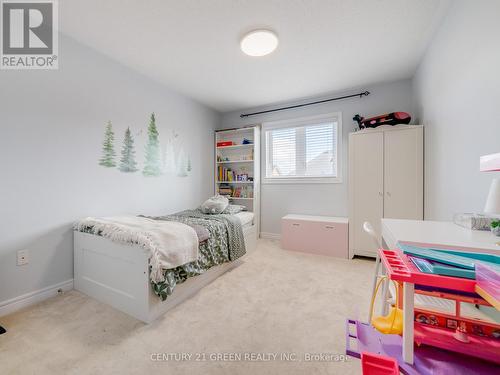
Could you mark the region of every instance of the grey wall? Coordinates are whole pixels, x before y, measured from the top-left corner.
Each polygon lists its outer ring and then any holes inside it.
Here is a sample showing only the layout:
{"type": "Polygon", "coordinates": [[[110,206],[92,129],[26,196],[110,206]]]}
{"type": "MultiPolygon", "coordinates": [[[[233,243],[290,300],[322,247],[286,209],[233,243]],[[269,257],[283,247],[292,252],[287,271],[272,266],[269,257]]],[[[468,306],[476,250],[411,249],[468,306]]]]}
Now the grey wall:
{"type": "Polygon", "coordinates": [[[215,112],[160,85],[81,45],[66,37],[60,36],[60,71],[0,71],[0,302],[73,278],[73,255],[71,223],[81,217],[130,213],[163,214],[198,205],[212,193],[213,131],[220,118],[215,112]],[[184,178],[173,175],[147,178],[138,173],[130,175],[98,165],[105,122],[112,119],[116,138],[115,149],[119,155],[124,129],[129,125],[136,138],[137,160],[142,163],[149,115],[156,112],[161,142],[175,129],[191,157],[193,169],[190,176],[184,178]],[[20,267],[16,266],[16,253],[17,249],[29,249],[31,254],[30,264],[20,267]]]}
{"type": "Polygon", "coordinates": [[[500,25],[498,18],[500,11],[500,2],[495,0],[487,1],[469,1],[461,0],[453,3],[443,23],[438,31],[417,71],[413,81],[419,120],[425,125],[425,219],[450,220],[455,212],[482,212],[486,198],[489,185],[493,177],[498,177],[498,173],[479,173],[479,159],[481,155],[500,152],[500,124],[499,115],[500,93],[500,25]]]}
{"type": "MultiPolygon", "coordinates": [[[[244,112],[250,112],[263,110],[283,105],[296,104],[321,98],[310,98],[306,100],[290,103],[282,103],[275,106],[249,109],[223,114],[220,128],[240,127],[246,125],[307,116],[338,111],[342,112],[343,132],[342,172],[343,182],[338,184],[262,184],[261,189],[261,232],[277,234],[281,233],[280,222],[281,217],[289,213],[336,216],[348,216],[348,158],[348,134],[354,130],[356,124],[351,119],[357,112],[366,117],[388,112],[401,111],[412,113],[412,93],[410,80],[394,82],[364,87],[349,91],[354,92],[367,90],[371,92],[370,96],[359,99],[351,99],[258,116],[242,119],[238,116],[244,112]]],[[[333,93],[334,96],[343,93],[333,93]]]]}

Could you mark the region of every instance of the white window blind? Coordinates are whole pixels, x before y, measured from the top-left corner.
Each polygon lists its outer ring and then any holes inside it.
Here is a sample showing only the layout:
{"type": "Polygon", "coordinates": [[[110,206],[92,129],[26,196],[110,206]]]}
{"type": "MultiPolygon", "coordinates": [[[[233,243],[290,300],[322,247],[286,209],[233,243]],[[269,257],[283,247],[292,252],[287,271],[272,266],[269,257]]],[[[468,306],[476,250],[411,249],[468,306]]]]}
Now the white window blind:
{"type": "Polygon", "coordinates": [[[337,117],[275,123],[264,124],[265,150],[265,181],[270,182],[274,181],[278,182],[317,180],[321,182],[332,182],[339,177],[338,168],[338,144],[339,122],[337,117]]]}

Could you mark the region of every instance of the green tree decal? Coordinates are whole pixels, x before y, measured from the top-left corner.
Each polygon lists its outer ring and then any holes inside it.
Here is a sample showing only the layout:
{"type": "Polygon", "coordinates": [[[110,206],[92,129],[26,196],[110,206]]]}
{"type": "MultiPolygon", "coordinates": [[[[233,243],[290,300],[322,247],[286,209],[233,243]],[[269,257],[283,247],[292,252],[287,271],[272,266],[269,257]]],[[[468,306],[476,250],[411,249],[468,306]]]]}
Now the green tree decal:
{"type": "Polygon", "coordinates": [[[166,174],[170,174],[175,173],[176,169],[175,159],[174,146],[173,141],[169,138],[163,150],[162,167],[162,173],[166,174]]]}
{"type": "Polygon", "coordinates": [[[184,150],[181,148],[178,155],[177,162],[177,176],[182,177],[186,177],[187,175],[187,165],[186,161],[185,154],[184,150]]]}
{"type": "Polygon", "coordinates": [[[119,169],[121,172],[130,173],[136,172],[138,170],[136,166],[134,145],[134,141],[129,128],[127,128],[125,132],[121,154],[122,155],[120,161],[119,169]]]}
{"type": "Polygon", "coordinates": [[[142,172],[144,176],[158,176],[161,174],[160,151],[159,138],[159,134],[156,126],[154,113],[151,114],[150,122],[148,128],[148,142],[146,146],[145,153],[145,160],[144,167],[142,172]]]}
{"type": "Polygon", "coordinates": [[[191,161],[190,157],[188,155],[187,167],[187,171],[190,172],[191,172],[192,168],[191,161]]]}
{"type": "Polygon", "coordinates": [[[102,156],[99,161],[99,165],[106,167],[115,167],[116,165],[115,161],[114,140],[114,133],[112,129],[112,125],[111,121],[108,121],[107,125],[106,125],[102,151],[102,156]]]}

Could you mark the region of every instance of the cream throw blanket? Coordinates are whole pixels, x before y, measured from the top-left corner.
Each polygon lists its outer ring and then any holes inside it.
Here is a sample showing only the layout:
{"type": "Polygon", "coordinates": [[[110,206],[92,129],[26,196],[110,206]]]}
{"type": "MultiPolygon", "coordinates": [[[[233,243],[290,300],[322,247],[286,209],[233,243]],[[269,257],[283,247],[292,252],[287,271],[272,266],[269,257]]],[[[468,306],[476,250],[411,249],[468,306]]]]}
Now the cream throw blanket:
{"type": "Polygon", "coordinates": [[[175,268],[198,259],[198,238],[195,230],[186,224],[170,221],[159,221],[143,217],[127,216],[117,216],[100,218],[88,217],[75,224],[75,229],[81,231],[89,231],[94,234],[98,234],[115,242],[130,244],[137,244],[150,252],[151,280],[156,283],[164,281],[163,269],[175,268]]]}

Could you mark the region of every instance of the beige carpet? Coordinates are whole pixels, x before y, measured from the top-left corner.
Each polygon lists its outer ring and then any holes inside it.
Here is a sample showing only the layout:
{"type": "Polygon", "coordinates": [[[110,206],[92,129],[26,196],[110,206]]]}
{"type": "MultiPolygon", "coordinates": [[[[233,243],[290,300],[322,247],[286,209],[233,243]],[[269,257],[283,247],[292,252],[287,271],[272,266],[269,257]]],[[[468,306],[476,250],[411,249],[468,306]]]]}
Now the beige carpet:
{"type": "Polygon", "coordinates": [[[334,361],[334,354],[345,354],[345,317],[366,318],[371,281],[374,263],[368,260],[345,260],[285,251],[280,249],[277,242],[261,240],[257,250],[246,256],[244,264],[219,278],[190,299],[172,310],[152,324],[146,325],[126,315],[75,291],[53,298],[33,307],[0,319],[9,332],[0,336],[0,374],[244,374],[360,374],[360,365],[357,359],[334,361]],[[277,353],[276,361],[233,361],[219,357],[223,354],[277,353]],[[152,361],[151,356],[155,353],[174,353],[192,355],[191,359],[183,361],[152,361]],[[308,353],[324,353],[332,355],[327,361],[306,361],[308,353]],[[280,359],[281,353],[294,353],[296,361],[280,359]],[[196,361],[196,353],[205,353],[205,361],[196,361]]]}

